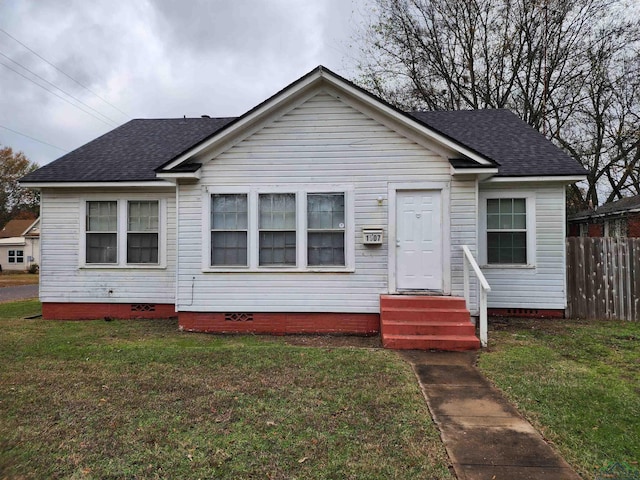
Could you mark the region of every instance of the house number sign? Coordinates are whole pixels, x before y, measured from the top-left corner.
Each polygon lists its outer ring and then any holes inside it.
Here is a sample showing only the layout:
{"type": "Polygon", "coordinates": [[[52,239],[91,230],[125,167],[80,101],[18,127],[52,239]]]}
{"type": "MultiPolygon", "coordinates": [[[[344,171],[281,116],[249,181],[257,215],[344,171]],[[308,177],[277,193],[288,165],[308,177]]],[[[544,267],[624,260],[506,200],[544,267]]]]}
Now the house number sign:
{"type": "Polygon", "coordinates": [[[363,230],[363,244],[368,245],[381,245],[383,240],[383,228],[369,228],[365,227],[363,230]]]}

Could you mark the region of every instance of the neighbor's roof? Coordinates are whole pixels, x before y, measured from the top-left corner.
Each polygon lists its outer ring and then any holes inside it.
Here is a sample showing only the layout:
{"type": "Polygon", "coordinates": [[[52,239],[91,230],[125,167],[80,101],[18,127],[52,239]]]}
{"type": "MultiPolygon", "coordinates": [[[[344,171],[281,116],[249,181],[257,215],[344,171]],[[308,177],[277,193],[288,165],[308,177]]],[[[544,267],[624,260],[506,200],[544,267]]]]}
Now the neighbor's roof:
{"type": "Polygon", "coordinates": [[[578,212],[568,217],[569,220],[575,220],[612,215],[618,215],[627,211],[640,210],[640,195],[636,195],[631,197],[626,197],[616,201],[604,204],[596,209],[590,209],[578,212]]]}
{"type": "MultiPolygon", "coordinates": [[[[21,183],[72,182],[105,182],[150,181],[157,180],[155,171],[223,130],[234,122],[235,118],[181,118],[175,119],[145,119],[133,120],[73,151],[23,178],[21,183]]],[[[574,160],[508,110],[486,110],[405,113],[406,118],[425,126],[451,139],[456,143],[478,153],[499,168],[498,176],[569,176],[586,175],[585,170],[574,160]]],[[[387,103],[327,70],[330,74],[365,93],[374,100],[388,107],[387,103]]],[[[316,71],[325,67],[319,67],[276,94],[273,98],[316,71]]]]}
{"type": "Polygon", "coordinates": [[[0,232],[0,238],[20,237],[35,221],[35,217],[30,219],[18,219],[10,220],[4,227],[0,232]]]}

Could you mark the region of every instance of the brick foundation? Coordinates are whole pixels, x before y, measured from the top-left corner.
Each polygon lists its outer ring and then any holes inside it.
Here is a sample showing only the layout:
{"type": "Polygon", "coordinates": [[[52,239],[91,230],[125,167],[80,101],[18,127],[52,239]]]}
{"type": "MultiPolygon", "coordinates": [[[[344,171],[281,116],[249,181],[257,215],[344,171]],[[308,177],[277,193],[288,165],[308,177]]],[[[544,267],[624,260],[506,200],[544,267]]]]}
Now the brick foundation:
{"type": "Polygon", "coordinates": [[[380,327],[380,314],[326,313],[218,313],[196,312],[179,312],[178,316],[180,328],[187,331],[215,333],[249,333],[278,335],[295,334],[336,334],[375,335],[379,333],[380,327]]]}
{"type": "Polygon", "coordinates": [[[503,317],[518,317],[541,318],[565,318],[565,311],[557,309],[536,309],[514,308],[488,308],[487,311],[488,316],[503,317]]]}
{"type": "Polygon", "coordinates": [[[44,319],[53,320],[85,320],[109,318],[128,319],[159,318],[177,317],[174,304],[160,304],[138,303],[133,304],[99,303],[58,303],[46,302],[42,304],[42,313],[44,319]]]}

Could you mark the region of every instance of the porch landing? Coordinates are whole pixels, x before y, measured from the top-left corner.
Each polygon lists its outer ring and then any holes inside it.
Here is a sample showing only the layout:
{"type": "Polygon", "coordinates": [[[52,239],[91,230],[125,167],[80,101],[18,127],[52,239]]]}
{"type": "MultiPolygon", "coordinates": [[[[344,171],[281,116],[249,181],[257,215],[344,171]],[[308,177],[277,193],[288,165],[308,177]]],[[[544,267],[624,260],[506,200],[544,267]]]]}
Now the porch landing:
{"type": "Polygon", "coordinates": [[[475,327],[471,321],[470,313],[466,306],[464,298],[447,296],[415,295],[380,295],[380,322],[382,343],[385,348],[403,350],[431,350],[454,351],[476,350],[480,348],[480,341],[475,334],[475,327]]]}

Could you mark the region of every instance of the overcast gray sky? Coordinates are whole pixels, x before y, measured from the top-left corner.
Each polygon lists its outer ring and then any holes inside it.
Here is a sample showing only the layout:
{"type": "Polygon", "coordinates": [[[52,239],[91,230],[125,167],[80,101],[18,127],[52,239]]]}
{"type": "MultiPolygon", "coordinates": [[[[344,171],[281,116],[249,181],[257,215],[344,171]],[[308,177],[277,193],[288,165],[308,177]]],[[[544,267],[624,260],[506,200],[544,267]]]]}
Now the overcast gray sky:
{"type": "Polygon", "coordinates": [[[156,118],[240,115],[320,64],[348,78],[355,76],[357,50],[349,45],[367,10],[367,0],[188,0],[0,0],[0,144],[23,152],[32,160],[43,165],[133,118],[156,118]],[[45,62],[43,58],[55,65],[60,71],[45,62]],[[56,87],[76,98],[71,98],[56,87]],[[25,136],[50,144],[40,143],[25,136]]]}

